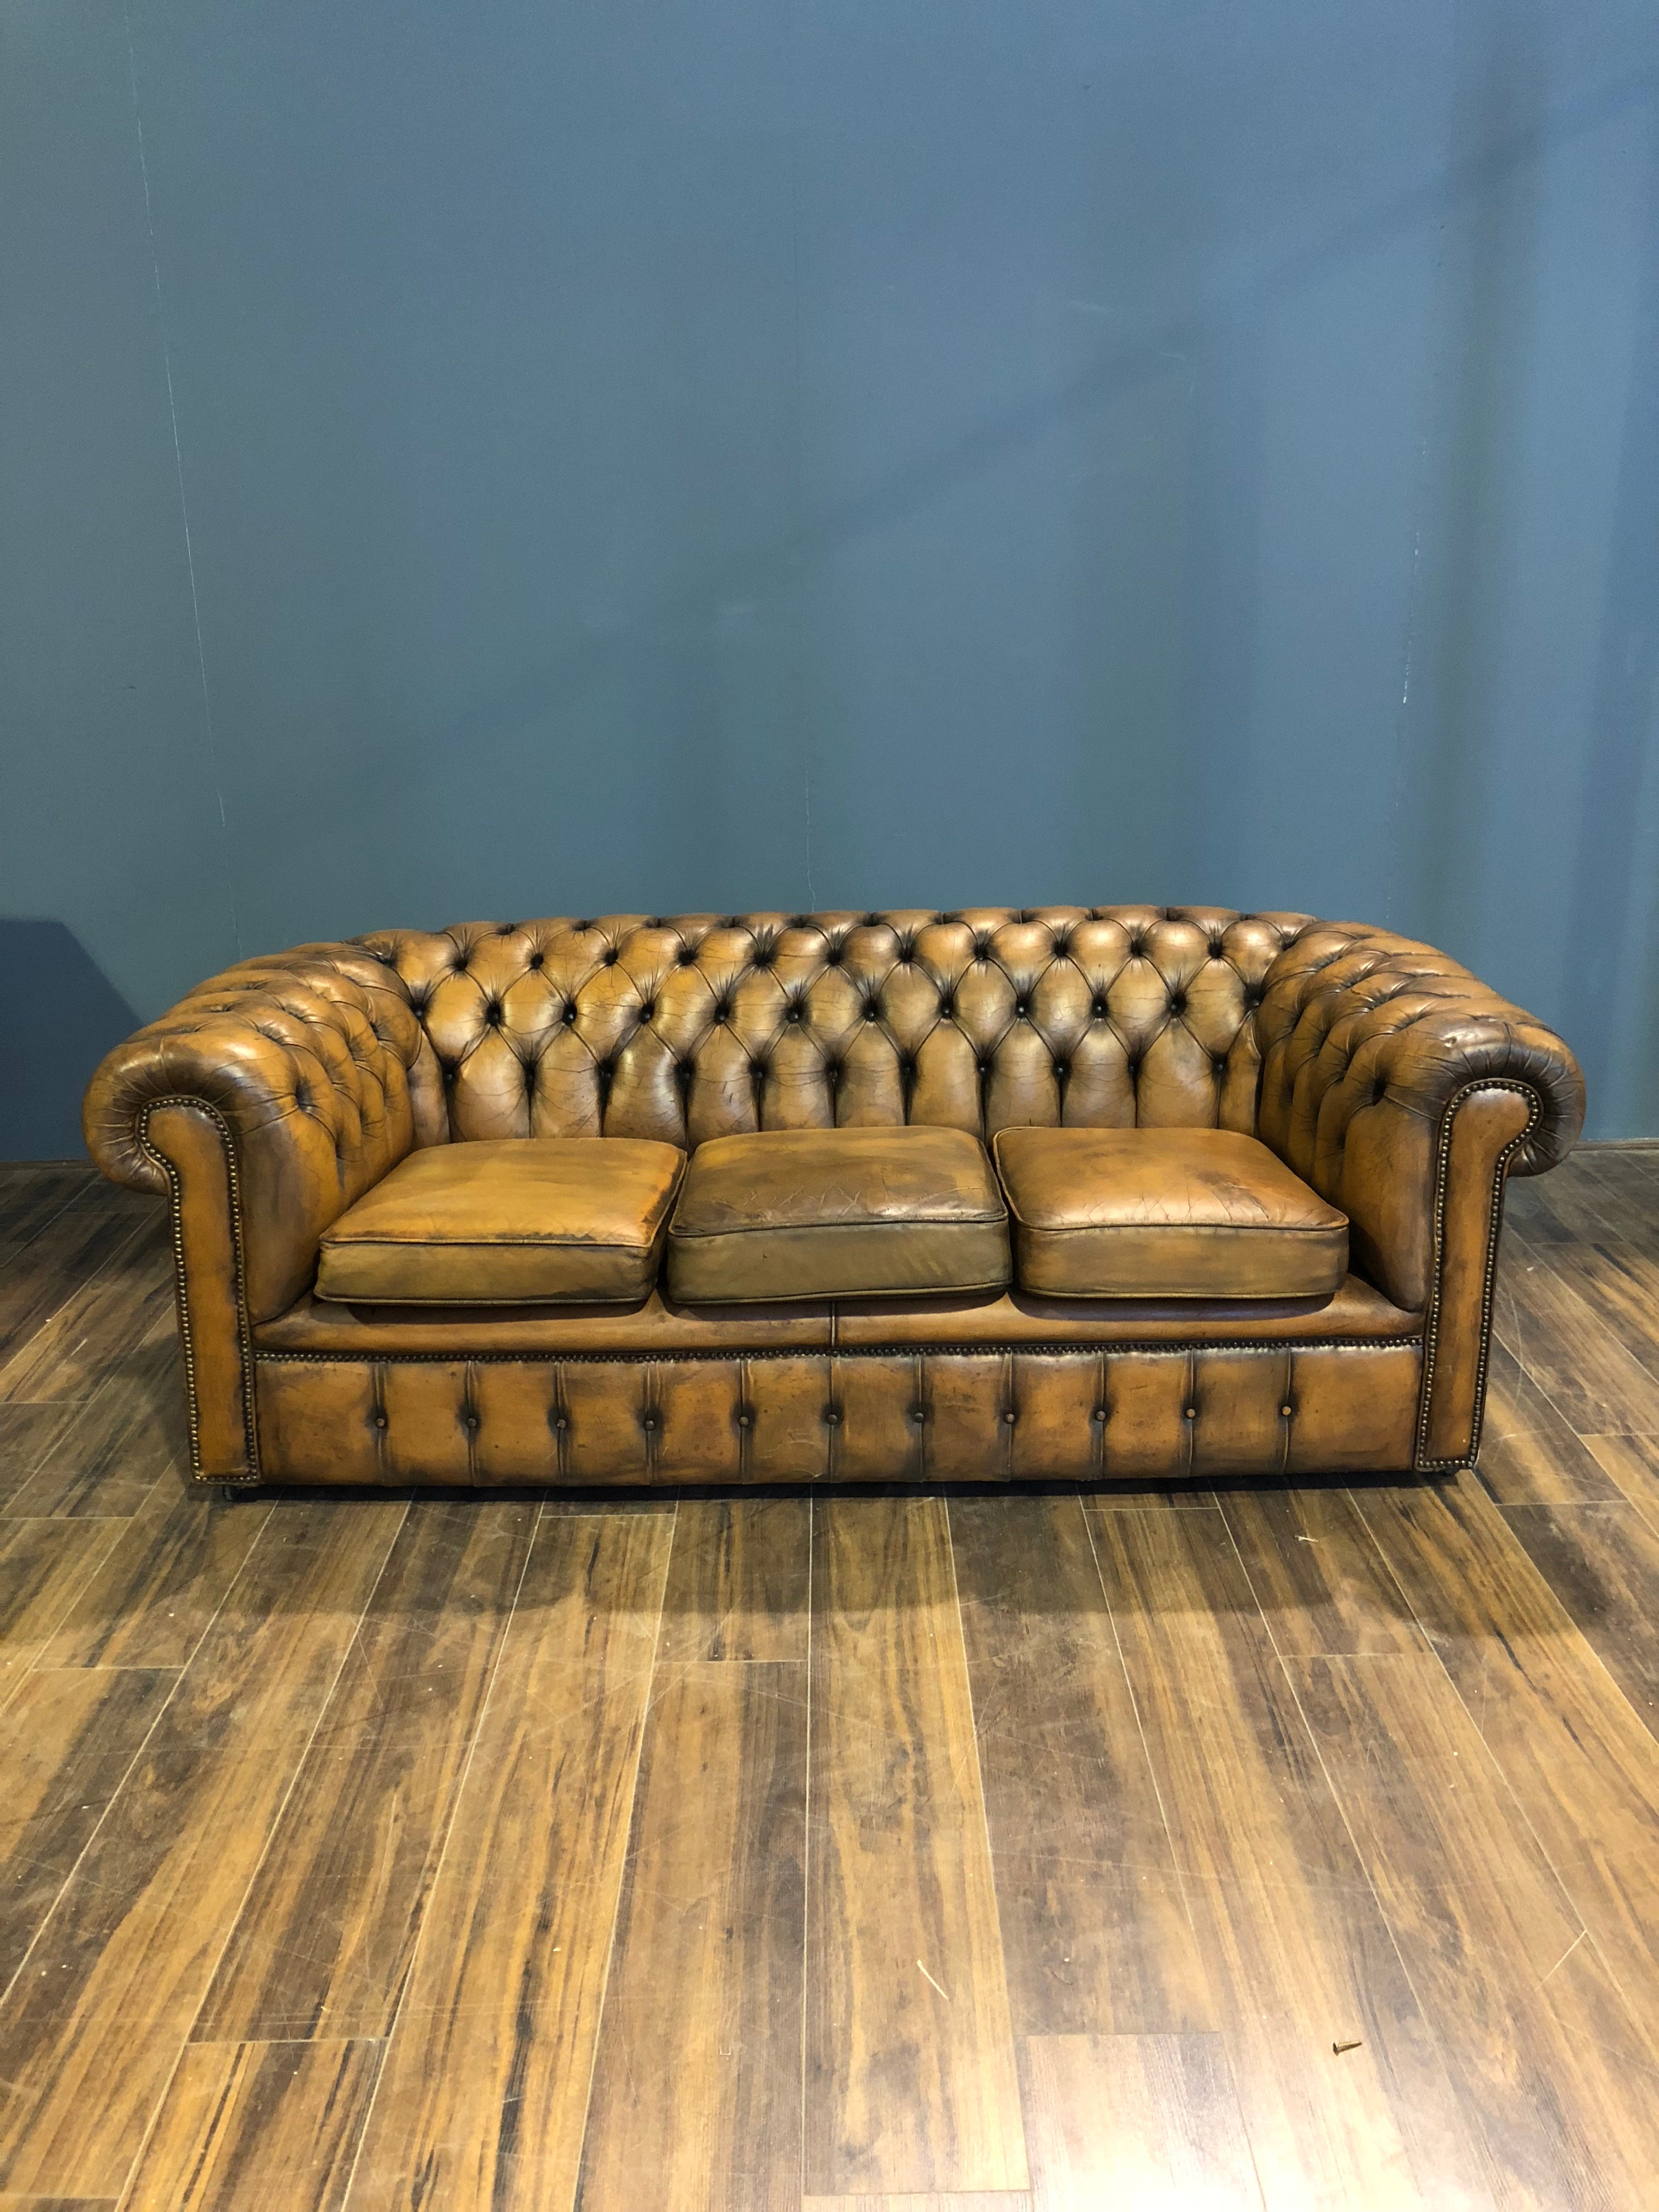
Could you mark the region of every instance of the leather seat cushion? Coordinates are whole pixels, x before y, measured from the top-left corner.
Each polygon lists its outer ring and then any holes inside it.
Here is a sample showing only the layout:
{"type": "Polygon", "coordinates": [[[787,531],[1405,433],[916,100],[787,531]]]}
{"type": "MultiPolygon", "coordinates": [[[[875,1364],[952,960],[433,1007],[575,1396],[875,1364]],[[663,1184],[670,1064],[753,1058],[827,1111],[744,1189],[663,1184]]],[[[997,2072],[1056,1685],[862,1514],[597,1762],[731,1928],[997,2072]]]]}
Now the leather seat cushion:
{"type": "Polygon", "coordinates": [[[334,1223],[320,1239],[317,1294],[329,1300],[447,1306],[636,1301],[648,1297],[656,1277],[660,1244],[685,1162],[678,1148],[656,1140],[597,1138],[460,1142],[425,1148],[407,1157],[334,1223]]]}
{"type": "Polygon", "coordinates": [[[1003,1129],[994,1139],[995,1159],[1013,1219],[1019,1284],[1027,1291],[1060,1297],[1277,1299],[1332,1296],[1343,1281],[1347,1267],[1348,1222],[1257,1139],[1217,1129],[1020,1127],[1003,1129]]]}
{"type": "Polygon", "coordinates": [[[759,1133],[710,1139],[694,1152],[669,1231],[667,1277],[671,1295],[682,1302],[733,1304],[996,1288],[1012,1278],[1006,1212],[988,1158],[977,1139],[965,1132],[916,1126],[759,1133]]]}

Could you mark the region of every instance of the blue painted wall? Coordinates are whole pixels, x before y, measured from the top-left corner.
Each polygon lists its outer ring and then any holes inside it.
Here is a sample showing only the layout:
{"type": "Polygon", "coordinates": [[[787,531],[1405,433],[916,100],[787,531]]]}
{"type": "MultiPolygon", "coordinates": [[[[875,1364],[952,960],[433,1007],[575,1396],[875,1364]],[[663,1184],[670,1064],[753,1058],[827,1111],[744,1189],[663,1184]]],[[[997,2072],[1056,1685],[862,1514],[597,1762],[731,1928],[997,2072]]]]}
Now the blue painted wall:
{"type": "Polygon", "coordinates": [[[54,1065],[4,1133],[14,1154],[72,1148],[64,1098],[120,1025],[245,951],[388,923],[566,910],[1151,898],[1285,906],[1377,920],[1440,943],[1564,1030],[1586,1060],[1598,1134],[1659,1134],[1659,11],[1638,0],[9,0],[0,20],[0,665],[4,912],[21,920],[7,1029],[54,1065]],[[70,1024],[23,1006],[48,940],[101,981],[70,1024]]]}

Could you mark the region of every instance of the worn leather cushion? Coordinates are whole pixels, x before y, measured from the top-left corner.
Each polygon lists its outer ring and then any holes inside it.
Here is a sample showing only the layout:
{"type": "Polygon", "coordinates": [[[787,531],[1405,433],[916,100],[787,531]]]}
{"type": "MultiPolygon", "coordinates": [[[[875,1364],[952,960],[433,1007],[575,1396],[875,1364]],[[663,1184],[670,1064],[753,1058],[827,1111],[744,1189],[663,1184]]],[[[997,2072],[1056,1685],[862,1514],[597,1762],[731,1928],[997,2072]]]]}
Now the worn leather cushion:
{"type": "Polygon", "coordinates": [[[397,1166],[333,1224],[321,1238],[317,1289],[321,1297],[363,1303],[465,1305],[640,1300],[653,1288],[665,1228],[685,1163],[680,1150],[660,1141],[620,1139],[529,1139],[448,1144],[416,1152],[397,1166]]]}
{"type": "Polygon", "coordinates": [[[732,1304],[994,1288],[1012,1277],[1006,1212],[988,1158],[976,1138],[959,1130],[902,1127],[757,1133],[709,1140],[694,1153],[669,1231],[667,1272],[670,1293],[680,1301],[732,1304]]]}
{"type": "Polygon", "coordinates": [[[1348,1222],[1255,1138],[1217,1129],[1022,1127],[1001,1130],[994,1144],[996,1163],[1013,1218],[1020,1286],[1027,1291],[1061,1297],[1283,1299],[1333,1295],[1346,1274],[1348,1222]]]}

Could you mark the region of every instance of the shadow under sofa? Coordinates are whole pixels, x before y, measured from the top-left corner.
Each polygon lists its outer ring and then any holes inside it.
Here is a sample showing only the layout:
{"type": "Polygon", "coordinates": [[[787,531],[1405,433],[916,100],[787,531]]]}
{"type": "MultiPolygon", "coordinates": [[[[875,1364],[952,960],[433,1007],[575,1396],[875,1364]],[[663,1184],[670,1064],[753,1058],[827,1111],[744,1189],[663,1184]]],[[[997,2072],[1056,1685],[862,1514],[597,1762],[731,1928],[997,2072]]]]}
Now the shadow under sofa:
{"type": "Polygon", "coordinates": [[[193,1477],[218,1483],[649,1485],[1268,1476],[1449,1470],[1477,1454],[1504,1182],[1565,1158],[1583,1121],[1583,1079],[1562,1042],[1442,954],[1382,931],[1291,915],[1135,907],[544,921],[380,933],[247,962],[213,980],[109,1055],[87,1094],[85,1133],[104,1171],[171,1201],[193,1477]],[[580,1207],[585,1181],[627,1183],[640,1220],[609,1276],[586,1255],[549,1275],[514,1224],[538,1208],[580,1207]],[[459,1178],[507,1226],[494,1258],[427,1232],[469,1216],[459,1178]],[[1194,1218],[1218,1203],[1239,1234],[1218,1273],[1194,1218]],[[960,1237],[890,1204],[914,1184],[960,1237]],[[999,1280],[994,1215],[1006,1215],[999,1280]]]}

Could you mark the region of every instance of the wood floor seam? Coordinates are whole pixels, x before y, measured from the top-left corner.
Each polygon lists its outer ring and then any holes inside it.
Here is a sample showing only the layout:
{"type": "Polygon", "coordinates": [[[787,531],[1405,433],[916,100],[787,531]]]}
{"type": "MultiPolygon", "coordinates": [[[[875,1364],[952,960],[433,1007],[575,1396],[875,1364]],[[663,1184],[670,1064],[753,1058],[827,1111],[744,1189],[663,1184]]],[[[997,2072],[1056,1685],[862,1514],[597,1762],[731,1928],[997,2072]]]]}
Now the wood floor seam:
{"type": "Polygon", "coordinates": [[[134,1220],[94,1269],[71,1286],[62,1299],[38,1321],[36,1328],[21,1343],[8,1350],[0,1362],[0,1403],[36,1403],[53,1401],[15,1397],[8,1379],[27,1358],[40,1337],[74,1300],[106,1285],[115,1267],[144,1237],[154,1233],[154,1223],[142,1216],[134,1220]]]}
{"type": "Polygon", "coordinates": [[[1109,1622],[1112,1628],[1114,1647],[1136,1724],[1139,1749],[1158,1804],[1164,1842],[1185,1911],[1188,1928],[1195,1947],[1199,1942],[1199,1930],[1191,1900],[1188,1875],[1177,1848],[1165,1801],[1164,1789],[1149,1743],[1133,1679],[1123,1650],[1121,1636],[1101,1561],[1089,1507],[1080,1496],[1079,1509],[1109,1622]]]}
{"type": "MultiPolygon", "coordinates": [[[[1500,1753],[1489,1745],[1484,1716],[1471,1706],[1462,1687],[1440,1656],[1441,1668],[1453,1694],[1488,1753],[1510,1799],[1515,1817],[1525,1829],[1581,1925],[1575,1943],[1584,1941],[1600,1960],[1610,1983],[1618,1992],[1636,2027],[1659,2061],[1659,2032],[1645,2022],[1644,2009],[1635,2001],[1615,1963],[1607,1957],[1604,1947],[1597,1941],[1570,1869],[1564,1868],[1523,1802],[1514,1777],[1500,1753]]],[[[1637,1725],[1648,1728],[1647,1717],[1636,1711],[1592,1645],[1563,1608],[1563,1626],[1582,1650],[1583,1659],[1606,1676],[1608,1694],[1631,1714],[1637,1725]]],[[[1376,1538],[1363,1510],[1360,1516],[1374,1545],[1376,1538]]],[[[1503,1509],[1494,1504],[1492,1510],[1503,1525],[1503,1509]]],[[[1656,1819],[1659,1819],[1659,1803],[1655,1804],[1656,1819]]]]}
{"type": "MultiPolygon", "coordinates": [[[[217,1966],[231,1940],[242,1909],[258,1878],[258,1867],[282,1818],[283,1811],[303,1768],[307,1751],[313,1741],[361,1628],[362,1613],[351,1638],[347,1639],[328,1692],[320,1698],[315,1720],[295,1762],[287,1786],[273,1814],[263,1846],[250,1871],[240,1905],[227,1917],[225,1931],[214,1966],[203,1979],[203,1995],[211,1989],[217,1966]]],[[[183,2034],[165,2086],[157,2098],[118,2197],[118,2203],[125,2199],[139,2169],[150,2139],[166,2108],[168,2094],[191,2045],[191,2030],[200,2010],[200,2000],[183,2034]]],[[[198,1651],[225,1604],[228,1602],[260,1539],[268,1528],[276,1510],[274,1506],[266,1515],[242,1563],[227,1585],[219,1604],[197,1641],[198,1651]]],[[[373,1591],[385,1571],[385,1559],[364,1600],[363,1611],[372,1601],[373,1591]]],[[[187,1660],[179,1676],[181,1682],[190,1663],[187,1660]]],[[[391,1544],[387,1545],[386,1557],[390,1556],[391,1544]]]]}
{"type": "MultiPolygon", "coordinates": [[[[947,1497],[943,1506],[945,1558],[950,1570],[951,1602],[963,1651],[969,1750],[971,1753],[981,1831],[991,1880],[992,1905],[998,1928],[999,1938],[1006,1960],[1007,1942],[1003,1933],[1001,1905],[995,1882],[996,1851],[990,1823],[974,1693],[972,1667],[967,1663],[967,1637],[962,1614],[960,1583],[957,1566],[955,1538],[951,1518],[951,1502],[947,1497]]],[[[1029,2145],[1024,2139],[1024,2098],[1018,2101],[1021,2146],[1029,2179],[1029,2145]]]]}
{"type": "MultiPolygon", "coordinates": [[[[580,2139],[575,2145],[575,2169],[579,2177],[582,2172],[587,2148],[588,2124],[591,2118],[594,2081],[614,1960],[622,1887],[619,1884],[606,1947],[606,1954],[595,2005],[595,2031],[592,2041],[580,2139]]],[[[638,1780],[651,1708],[654,1682],[647,1684],[635,1741],[631,1775],[627,1786],[628,1811],[623,1861],[626,1866],[638,1811],[638,1780]]],[[[656,1632],[653,1643],[652,1668],[654,1678],[657,1652],[664,1632],[662,1602],[672,1563],[674,1540],[679,1523],[680,1501],[675,1500],[670,1536],[663,1563],[662,1578],[658,1589],[656,1632]]]]}
{"type": "Polygon", "coordinates": [[[313,1722],[294,1763],[288,1784],[273,1811],[260,1851],[252,1863],[240,1904],[227,1917],[225,1931],[213,1966],[204,1979],[201,1996],[183,2036],[183,2047],[193,2043],[193,2029],[234,1936],[242,1914],[258,1881],[261,1868],[282,1824],[283,1814],[294,1794],[351,1656],[361,1641],[363,1624],[411,1508],[407,1504],[365,1595],[351,1634],[345,1642],[328,1688],[319,1699],[313,1722]]]}
{"type": "Polygon", "coordinates": [[[802,1910],[800,1957],[801,1997],[799,2023],[799,2154],[797,2164],[798,2193],[805,2199],[808,2152],[808,2021],[811,1928],[812,1808],[811,1784],[813,1635],[815,1547],[817,1512],[816,1500],[808,1498],[806,1514],[807,1548],[805,1644],[805,1716],[806,1754],[802,1796],[802,1910]]]}
{"type": "MultiPolygon", "coordinates": [[[[122,1793],[185,1680],[190,1664],[188,1660],[178,1668],[173,1684],[160,1706],[74,1863],[38,1923],[35,1937],[23,1954],[14,1973],[0,1989],[0,2008],[3,2007],[20,1980],[40,1934],[45,1930],[102,1827],[122,1797],[122,1793]]],[[[197,1640],[196,1650],[204,1641],[234,1585],[234,1582],[228,1587],[197,1640]]]]}
{"type": "MultiPolygon", "coordinates": [[[[1316,1733],[1310,1723],[1269,1613],[1261,1608],[1259,1596],[1257,1602],[1266,1632],[1273,1649],[1292,1701],[1325,1782],[1326,1788],[1349,1838],[1355,1862],[1367,1884],[1382,1925],[1388,1929],[1403,1978],[1408,1987],[1412,1987],[1412,1976],[1396,1932],[1390,1925],[1385,1907],[1369,1871],[1349,1814],[1324,1759],[1316,1733]]],[[[1223,1516],[1233,1548],[1247,1584],[1252,1586],[1249,1566],[1243,1555],[1224,1501],[1223,1516]]],[[[1385,1559],[1381,1561],[1384,1571],[1395,1580],[1385,1559]]],[[[1413,1996],[1421,2008],[1421,1999],[1413,1987],[1413,1996]]],[[[1417,1655],[1395,1654],[1378,1656],[1407,1657],[1417,1655]]],[[[1352,1655],[1344,1655],[1344,1663],[1351,1663],[1352,1655]]]]}
{"type": "MultiPolygon", "coordinates": [[[[456,1784],[445,1834],[440,1845],[427,1899],[428,1908],[441,1878],[475,1753],[492,1700],[501,1661],[511,1629],[545,1510],[539,1505],[500,1640],[497,1644],[490,1675],[456,1784]]],[[[368,2140],[385,2066],[415,1973],[416,1962],[426,1927],[424,1912],[397,2001],[382,2041],[381,2062],[366,2101],[357,2141],[341,2197],[341,2205],[348,2212],[353,2199],[362,2148],[368,2140]]]]}
{"type": "MultiPolygon", "coordinates": [[[[1399,1929],[1371,1871],[1367,1851],[1355,1825],[1354,1810],[1332,1773],[1318,1735],[1309,1717],[1289,1657],[1279,1649],[1271,1618],[1264,1613],[1264,1621],[1292,1699],[1351,1844],[1357,1863],[1370,1889],[1382,1924],[1388,1929],[1406,1984],[1412,1989],[1429,2034],[1443,2052],[1443,2063],[1451,2065],[1445,2037],[1418,1984],[1399,1929]]],[[[1527,1830],[1556,1885],[1563,1903],[1581,1923],[1572,1943],[1556,1962],[1558,1969],[1588,1932],[1577,1910],[1496,1759],[1492,1759],[1493,1771],[1510,1799],[1514,1815],[1527,1830]]],[[[1466,1711],[1457,1686],[1425,1633],[1422,1653],[1391,1655],[1422,1664],[1426,1662],[1443,1681],[1453,1701],[1466,1711]]],[[[1346,1654],[1326,1657],[1319,1663],[1346,1668],[1369,1667],[1372,1654],[1346,1654]]],[[[1409,1607],[1410,1601],[1386,1558],[1379,1554],[1381,1563],[1402,1603],[1409,1607]]],[[[1362,1516],[1356,1514],[1367,1540],[1375,1543],[1362,1516]]],[[[1240,1564],[1249,1579],[1248,1567],[1240,1554],[1240,1564]]]]}

